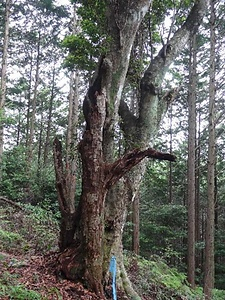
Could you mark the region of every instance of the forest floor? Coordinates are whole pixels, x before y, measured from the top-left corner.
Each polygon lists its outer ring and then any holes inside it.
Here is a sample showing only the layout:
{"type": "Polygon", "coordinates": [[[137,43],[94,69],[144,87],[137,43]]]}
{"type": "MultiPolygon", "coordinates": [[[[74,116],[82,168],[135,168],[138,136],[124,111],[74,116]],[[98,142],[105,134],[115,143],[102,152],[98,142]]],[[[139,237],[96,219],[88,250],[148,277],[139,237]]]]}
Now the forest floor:
{"type": "MultiPolygon", "coordinates": [[[[67,280],[57,272],[57,258],[58,221],[55,221],[54,215],[42,208],[29,205],[22,206],[22,210],[19,206],[13,204],[0,206],[0,300],[7,300],[11,299],[18,300],[76,300],[88,299],[93,300],[101,300],[99,297],[83,287],[82,284],[67,280]]],[[[118,299],[123,300],[130,300],[118,291],[118,299]]],[[[151,296],[142,298],[145,300],[153,300],[151,296]]],[[[109,299],[113,299],[109,290],[109,299]]]]}
{"type": "MultiPolygon", "coordinates": [[[[58,250],[57,242],[59,231],[58,221],[56,216],[49,210],[36,206],[23,205],[21,209],[17,207],[4,207],[0,206],[0,300],[83,300],[102,300],[96,295],[83,287],[82,284],[73,282],[65,279],[57,270],[57,264],[58,250]]],[[[186,275],[177,271],[175,268],[170,268],[162,258],[154,256],[148,261],[142,257],[136,256],[130,252],[125,252],[124,259],[125,266],[130,279],[135,289],[140,296],[142,300],[199,300],[203,299],[202,290],[200,287],[192,291],[186,283],[186,275]]],[[[130,300],[125,296],[117,290],[117,300],[130,300]]],[[[222,295],[220,290],[221,297],[216,296],[211,300],[221,300],[225,299],[225,291],[222,295]]],[[[112,294],[110,290],[108,299],[112,299],[112,294]]]]}
{"type": "MultiPolygon", "coordinates": [[[[10,284],[11,286],[10,296],[0,296],[0,300],[18,299],[22,299],[26,300],[30,299],[57,300],[83,300],[81,299],[90,300],[102,300],[97,295],[84,288],[82,284],[70,281],[63,278],[58,274],[56,274],[56,264],[58,253],[49,253],[45,255],[34,255],[30,256],[26,255],[17,255],[10,253],[0,252],[0,279],[1,283],[10,284]],[[35,291],[41,296],[35,296],[35,291]],[[13,293],[17,295],[13,297],[13,293]],[[13,286],[15,290],[13,291],[13,286]]],[[[129,299],[118,292],[118,299],[129,299]]],[[[149,296],[150,297],[144,297],[145,300],[153,300],[153,298],[149,296]]]]}
{"type": "MultiPolygon", "coordinates": [[[[29,290],[35,291],[42,295],[43,299],[53,300],[58,299],[56,300],[65,299],[69,300],[80,299],[90,299],[95,300],[99,299],[96,295],[85,289],[81,284],[72,282],[68,280],[62,278],[55,273],[56,254],[52,253],[45,255],[34,255],[30,256],[24,255],[17,255],[6,253],[0,252],[0,277],[5,279],[7,282],[9,279],[12,284],[12,281],[16,281],[16,286],[20,285],[29,290]]],[[[0,300],[5,300],[12,299],[7,296],[5,297],[0,296],[0,300]]],[[[26,297],[32,298],[32,294],[26,297]]]]}
{"type": "MultiPolygon", "coordinates": [[[[49,253],[45,255],[34,255],[30,256],[24,255],[17,255],[10,253],[0,252],[0,281],[7,284],[10,282],[15,289],[14,293],[17,293],[17,299],[40,299],[33,293],[29,293],[29,291],[38,292],[43,300],[83,300],[81,299],[90,300],[102,300],[97,295],[84,288],[82,284],[70,281],[63,278],[58,274],[56,274],[56,264],[58,253],[49,253]],[[23,290],[18,288],[23,286],[23,290]],[[27,294],[24,292],[27,288],[27,294]]],[[[117,297],[121,300],[129,299],[124,295],[118,291],[117,297]]],[[[0,300],[6,300],[13,299],[12,296],[1,296],[0,292],[0,300]]],[[[146,300],[154,300],[151,295],[147,296],[146,295],[141,299],[146,300]]],[[[112,300],[112,297],[108,298],[112,300]]]]}

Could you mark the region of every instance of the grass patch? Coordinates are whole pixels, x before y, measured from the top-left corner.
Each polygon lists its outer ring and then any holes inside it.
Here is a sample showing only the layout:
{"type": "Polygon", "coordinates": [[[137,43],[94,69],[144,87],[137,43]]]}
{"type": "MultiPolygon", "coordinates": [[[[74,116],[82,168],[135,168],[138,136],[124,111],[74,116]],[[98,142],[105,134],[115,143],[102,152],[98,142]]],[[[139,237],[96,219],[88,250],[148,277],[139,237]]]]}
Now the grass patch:
{"type": "Polygon", "coordinates": [[[13,274],[13,275],[8,272],[5,272],[1,274],[0,281],[0,299],[2,299],[2,297],[8,297],[9,299],[22,300],[26,299],[27,300],[44,300],[42,296],[38,292],[31,290],[29,290],[21,284],[19,284],[18,280],[18,276],[17,274],[13,274]]]}
{"type": "MultiPolygon", "coordinates": [[[[9,299],[22,300],[26,299],[27,300],[44,300],[44,298],[40,294],[35,291],[30,290],[26,289],[23,285],[18,285],[12,286],[4,285],[0,285],[0,296],[3,297],[9,297],[9,299]]],[[[46,297],[45,299],[47,299],[46,297]]]]}
{"type": "MultiPolygon", "coordinates": [[[[204,298],[203,290],[201,287],[197,287],[192,290],[187,281],[186,275],[180,272],[175,268],[171,268],[165,263],[163,259],[157,256],[153,256],[151,260],[147,260],[141,257],[135,255],[129,252],[125,252],[124,262],[130,278],[133,284],[135,289],[138,293],[144,297],[146,295],[152,295],[157,300],[171,300],[175,299],[196,300],[203,300],[204,298]]],[[[225,300],[225,291],[221,290],[213,289],[213,295],[212,300],[225,300]]]]}
{"type": "Polygon", "coordinates": [[[0,250],[3,251],[12,251],[22,247],[23,243],[24,243],[24,239],[23,238],[19,233],[13,232],[8,231],[1,228],[0,229],[0,241],[1,239],[0,250]]]}

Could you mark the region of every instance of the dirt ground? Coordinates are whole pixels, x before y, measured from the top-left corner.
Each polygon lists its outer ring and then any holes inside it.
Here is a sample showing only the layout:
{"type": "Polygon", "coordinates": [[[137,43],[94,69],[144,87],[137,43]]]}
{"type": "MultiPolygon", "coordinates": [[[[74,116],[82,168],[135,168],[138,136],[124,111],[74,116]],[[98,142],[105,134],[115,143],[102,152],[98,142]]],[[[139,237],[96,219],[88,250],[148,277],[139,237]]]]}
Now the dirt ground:
{"type": "MultiPolygon", "coordinates": [[[[3,252],[0,252],[0,277],[2,277],[3,273],[7,273],[11,275],[15,275],[18,284],[23,284],[27,289],[36,291],[42,295],[43,299],[54,300],[83,300],[81,299],[90,300],[102,300],[97,295],[84,288],[82,284],[73,282],[65,279],[60,274],[56,274],[56,269],[57,253],[51,253],[45,256],[37,255],[31,256],[17,255],[11,254],[3,252]]],[[[117,298],[121,300],[129,299],[123,295],[118,291],[117,298]]],[[[9,300],[8,296],[0,299],[3,300],[9,300]]],[[[144,298],[147,300],[152,300],[152,298],[144,298]]],[[[112,297],[107,298],[112,300],[112,297]]]]}

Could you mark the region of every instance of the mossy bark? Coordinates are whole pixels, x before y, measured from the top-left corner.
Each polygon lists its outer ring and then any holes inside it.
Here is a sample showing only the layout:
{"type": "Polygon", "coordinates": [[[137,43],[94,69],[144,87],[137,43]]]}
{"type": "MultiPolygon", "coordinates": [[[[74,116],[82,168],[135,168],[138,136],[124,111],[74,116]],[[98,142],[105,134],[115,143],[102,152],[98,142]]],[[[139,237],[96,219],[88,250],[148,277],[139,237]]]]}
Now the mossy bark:
{"type": "MultiPolygon", "coordinates": [[[[141,103],[138,118],[132,115],[127,106],[121,99],[130,57],[130,53],[136,32],[148,8],[151,1],[143,0],[141,1],[129,1],[127,5],[123,5],[124,1],[112,1],[108,8],[108,15],[109,33],[112,39],[110,49],[102,60],[97,74],[98,78],[89,89],[85,99],[88,106],[85,117],[88,125],[79,147],[82,160],[82,193],[80,202],[74,217],[73,232],[73,239],[59,257],[59,268],[68,278],[82,281],[89,288],[96,292],[100,297],[104,299],[104,288],[108,287],[110,276],[108,269],[111,256],[116,255],[118,266],[117,287],[122,289],[129,295],[129,299],[139,299],[139,297],[133,290],[123,265],[122,233],[126,218],[127,207],[130,199],[124,186],[130,178],[120,179],[146,157],[152,157],[158,159],[175,160],[174,156],[158,152],[151,148],[144,150],[149,141],[154,135],[164,110],[167,106],[167,97],[160,98],[155,89],[155,84],[160,85],[167,68],[179,52],[178,50],[179,37],[184,41],[183,35],[179,31],[171,42],[174,47],[167,57],[162,57],[160,53],[151,64],[143,77],[141,91],[142,89],[141,103]],[[118,110],[123,120],[125,137],[132,137],[130,147],[131,151],[115,161],[114,140],[114,131],[119,118],[118,110]],[[113,186],[119,181],[119,186],[113,186]]],[[[69,207],[63,183],[63,179],[61,176],[58,181],[58,193],[64,202],[65,208],[69,207]]],[[[206,5],[204,0],[196,1],[197,10],[202,12],[206,5]]],[[[189,25],[183,27],[186,39],[191,31],[189,25]]],[[[143,164],[135,172],[134,178],[139,178],[143,164]]],[[[192,10],[192,15],[197,16],[192,10]]],[[[196,21],[192,24],[196,25],[196,21]]]]}

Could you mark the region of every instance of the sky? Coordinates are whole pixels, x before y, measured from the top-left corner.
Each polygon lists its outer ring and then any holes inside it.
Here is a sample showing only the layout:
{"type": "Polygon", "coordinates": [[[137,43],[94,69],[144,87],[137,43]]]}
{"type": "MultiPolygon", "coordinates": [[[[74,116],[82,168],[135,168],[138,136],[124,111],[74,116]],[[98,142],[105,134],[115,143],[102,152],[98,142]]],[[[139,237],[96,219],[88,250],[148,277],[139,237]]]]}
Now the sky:
{"type": "Polygon", "coordinates": [[[67,5],[71,4],[69,0],[56,0],[55,2],[59,5],[67,5]]]}

